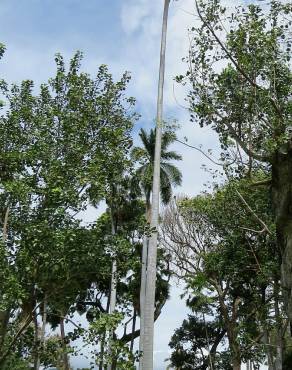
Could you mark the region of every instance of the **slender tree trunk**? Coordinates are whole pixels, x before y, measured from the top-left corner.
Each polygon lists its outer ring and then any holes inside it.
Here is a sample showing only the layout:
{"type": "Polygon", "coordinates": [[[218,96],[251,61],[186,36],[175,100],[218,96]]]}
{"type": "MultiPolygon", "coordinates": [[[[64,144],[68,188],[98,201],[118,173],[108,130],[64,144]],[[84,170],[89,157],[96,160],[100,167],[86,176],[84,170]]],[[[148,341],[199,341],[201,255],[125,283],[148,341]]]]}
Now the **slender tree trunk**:
{"type": "MultiPolygon", "coordinates": [[[[141,276],[140,297],[140,331],[139,350],[140,354],[143,354],[143,348],[144,328],[145,324],[144,319],[145,299],[146,291],[146,280],[147,268],[147,264],[148,246],[149,240],[147,236],[145,236],[143,240],[142,258],[141,271],[141,276]]],[[[139,365],[139,369],[142,369],[142,362],[140,361],[139,365]]]]}
{"type": "Polygon", "coordinates": [[[134,344],[134,335],[136,327],[136,322],[137,312],[135,308],[134,307],[133,319],[132,326],[132,330],[131,332],[132,334],[130,346],[130,351],[133,352],[134,344]]]}
{"type": "MultiPolygon", "coordinates": [[[[10,308],[6,310],[0,311],[0,354],[2,351],[2,346],[3,346],[6,334],[10,316],[10,308]]],[[[9,211],[9,207],[7,207],[5,213],[3,225],[2,234],[3,244],[6,245],[7,236],[8,224],[9,211]]]]}
{"type": "Polygon", "coordinates": [[[240,358],[233,358],[233,361],[232,366],[233,370],[241,370],[241,362],[240,358]]]}
{"type": "Polygon", "coordinates": [[[37,313],[35,310],[33,318],[34,326],[34,345],[35,349],[34,358],[34,370],[39,370],[39,351],[40,347],[39,332],[38,321],[37,317],[37,313]]]}
{"type": "MultiPolygon", "coordinates": [[[[112,313],[114,312],[116,307],[117,287],[117,264],[116,259],[114,259],[112,265],[111,283],[110,302],[110,313],[112,313]]],[[[113,211],[111,208],[111,233],[113,237],[116,233],[116,230],[113,213],[113,211]]]]}
{"type": "Polygon", "coordinates": [[[104,358],[103,360],[104,355],[105,345],[106,334],[103,334],[100,346],[100,357],[99,366],[99,370],[103,370],[103,364],[104,358]]]}
{"type": "Polygon", "coordinates": [[[68,359],[67,346],[65,340],[65,330],[64,323],[64,319],[63,316],[60,320],[60,329],[61,337],[63,348],[64,353],[63,354],[63,360],[64,370],[70,370],[69,357],[68,359]]]}
{"type": "Polygon", "coordinates": [[[144,331],[143,336],[141,339],[143,344],[142,365],[142,370],[153,370],[153,352],[154,330],[155,289],[156,281],[157,247],[157,233],[159,214],[160,173],[161,144],[163,117],[163,93],[165,69],[165,61],[166,41],[168,14],[170,0],[165,0],[164,7],[161,44],[159,78],[157,108],[156,131],[155,153],[154,162],[152,198],[151,227],[157,229],[150,238],[148,251],[146,285],[144,320],[144,331]]]}
{"type": "Polygon", "coordinates": [[[2,353],[2,347],[4,343],[9,321],[10,315],[10,310],[8,309],[4,311],[0,311],[0,353],[2,353]]]}
{"type": "Polygon", "coordinates": [[[279,287],[278,281],[279,280],[275,279],[274,286],[274,305],[276,324],[276,354],[275,367],[274,365],[275,370],[282,370],[283,360],[283,347],[284,343],[283,338],[283,321],[280,313],[279,304],[279,292],[280,288],[279,287]]]}
{"type": "Polygon", "coordinates": [[[231,351],[231,356],[232,366],[233,370],[241,370],[241,356],[240,349],[235,339],[231,338],[233,339],[229,339],[229,344],[231,351]]]}
{"type": "MultiPolygon", "coordinates": [[[[117,262],[115,258],[114,258],[112,263],[111,282],[110,300],[109,313],[111,314],[115,311],[116,307],[117,291],[117,262]]],[[[116,229],[114,217],[113,213],[113,209],[111,206],[111,232],[113,236],[116,234],[116,229]]],[[[108,370],[114,370],[114,362],[109,364],[108,365],[108,370]]],[[[110,335],[110,340],[113,339],[114,333],[115,332],[111,332],[110,335]]],[[[111,353],[111,347],[109,342],[109,356],[111,353]]]]}
{"type": "MultiPolygon", "coordinates": [[[[107,333],[104,333],[102,337],[100,349],[100,355],[99,370],[103,370],[104,368],[104,354],[105,350],[106,338],[107,333]]],[[[106,307],[106,311],[108,314],[110,307],[110,296],[108,296],[108,298],[106,307]]]]}
{"type": "Polygon", "coordinates": [[[272,347],[270,345],[268,330],[266,329],[264,329],[263,339],[263,343],[265,346],[265,351],[267,356],[268,364],[268,370],[276,370],[274,366],[274,360],[272,347]]]}
{"type": "MultiPolygon", "coordinates": [[[[45,339],[45,329],[47,321],[47,300],[46,295],[45,293],[43,304],[42,324],[42,325],[39,338],[38,337],[39,346],[40,350],[44,351],[45,339]]],[[[40,366],[40,355],[38,350],[35,362],[35,370],[39,370],[40,366]]]]}
{"type": "MultiPolygon", "coordinates": [[[[148,254],[149,238],[146,236],[144,236],[143,243],[142,254],[141,275],[140,298],[140,330],[139,351],[141,355],[143,352],[143,342],[142,338],[144,338],[144,324],[145,326],[144,320],[145,300],[146,290],[146,286],[147,264],[147,258],[148,254]]],[[[146,197],[146,220],[149,224],[151,221],[151,206],[149,197],[146,197]]],[[[139,367],[141,370],[142,368],[142,363],[140,360],[139,367]]]]}

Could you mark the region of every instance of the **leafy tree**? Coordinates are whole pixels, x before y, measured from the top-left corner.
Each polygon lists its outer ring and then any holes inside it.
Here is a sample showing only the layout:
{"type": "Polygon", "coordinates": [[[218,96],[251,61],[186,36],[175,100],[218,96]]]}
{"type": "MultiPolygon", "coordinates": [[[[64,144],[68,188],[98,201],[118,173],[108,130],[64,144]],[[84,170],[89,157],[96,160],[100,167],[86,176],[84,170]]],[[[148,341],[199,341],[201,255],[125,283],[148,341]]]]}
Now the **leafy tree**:
{"type": "Polygon", "coordinates": [[[200,25],[192,27],[192,41],[188,61],[190,68],[185,76],[179,76],[177,81],[190,82],[191,88],[188,95],[192,119],[202,126],[209,125],[218,133],[223,151],[223,160],[233,156],[241,173],[249,173],[253,167],[271,168],[271,176],[264,181],[270,185],[274,208],[278,247],[282,257],[282,287],[288,315],[291,322],[292,316],[292,298],[291,293],[292,281],[291,206],[291,172],[291,107],[291,37],[290,32],[292,8],[290,4],[274,0],[262,6],[253,4],[235,7],[231,10],[223,7],[218,0],[196,1],[200,25]]]}
{"type": "Polygon", "coordinates": [[[110,274],[110,255],[105,253],[95,230],[83,227],[74,215],[85,208],[93,190],[96,198],[101,199],[107,194],[108,178],[114,177],[118,178],[128,164],[126,158],[131,145],[131,129],[136,118],[132,110],[134,99],[126,97],[124,91],[129,80],[128,74],[124,75],[120,81],[114,82],[106,66],[101,66],[94,80],[87,74],[80,72],[82,54],[78,53],[73,57],[67,72],[62,56],[56,55],[57,75],[46,84],[41,85],[39,95],[33,95],[33,81],[25,81],[19,86],[14,85],[11,89],[2,81],[1,87],[7,110],[0,118],[0,129],[1,135],[0,208],[2,219],[2,240],[0,248],[3,283],[0,290],[1,318],[1,337],[0,362],[5,363],[15,344],[34,320],[36,324],[45,297],[50,312],[63,320],[76,298],[94,282],[108,281],[110,274]]]}
{"type": "Polygon", "coordinates": [[[187,370],[195,369],[198,370],[207,370],[210,366],[214,369],[231,370],[229,356],[224,351],[221,355],[216,355],[217,348],[220,342],[221,343],[225,333],[216,322],[207,322],[194,316],[189,315],[187,320],[184,320],[181,327],[175,330],[175,332],[169,344],[173,351],[170,359],[173,366],[187,370]],[[229,361],[229,363],[224,360],[226,356],[229,361]]]}
{"type": "Polygon", "coordinates": [[[251,192],[253,186],[248,179],[230,181],[224,186],[215,188],[214,194],[204,194],[192,199],[183,199],[172,204],[163,216],[162,235],[163,243],[172,255],[176,274],[187,283],[188,305],[196,312],[214,317],[221,326],[226,331],[233,369],[239,369],[242,360],[252,359],[256,362],[260,362],[264,348],[271,362],[276,361],[275,354],[271,352],[268,344],[274,328],[278,328],[277,345],[282,351],[284,347],[283,336],[285,321],[281,309],[281,298],[279,294],[279,258],[276,251],[271,210],[269,203],[269,193],[257,187],[251,192]],[[263,344],[259,341],[263,339],[263,344]]]}

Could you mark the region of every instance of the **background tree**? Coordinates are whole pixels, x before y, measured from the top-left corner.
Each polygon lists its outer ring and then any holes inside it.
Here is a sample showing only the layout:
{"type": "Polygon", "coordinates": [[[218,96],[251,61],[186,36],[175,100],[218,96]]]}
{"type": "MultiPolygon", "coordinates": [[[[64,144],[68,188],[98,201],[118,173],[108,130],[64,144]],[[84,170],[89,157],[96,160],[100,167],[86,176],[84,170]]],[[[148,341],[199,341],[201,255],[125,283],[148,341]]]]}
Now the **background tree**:
{"type": "Polygon", "coordinates": [[[2,81],[1,89],[7,110],[0,117],[1,142],[0,203],[2,222],[1,261],[3,282],[0,293],[1,315],[1,338],[0,361],[2,367],[15,345],[34,319],[36,335],[37,325],[45,296],[49,307],[62,321],[78,295],[96,281],[109,279],[110,271],[106,262],[110,257],[101,250],[102,245],[96,238],[95,232],[81,225],[74,215],[86,207],[93,185],[96,198],[103,199],[107,193],[107,178],[118,177],[128,164],[126,158],[131,146],[131,129],[136,118],[132,110],[134,99],[126,97],[124,91],[129,80],[128,74],[124,75],[120,81],[114,82],[106,66],[100,66],[95,79],[80,71],[81,53],[76,53],[67,72],[62,56],[56,55],[57,75],[41,86],[39,95],[33,95],[33,81],[25,81],[19,86],[10,87],[2,81]]]}
{"type": "MultiPolygon", "coordinates": [[[[139,133],[143,146],[144,147],[135,147],[132,151],[132,157],[134,161],[139,163],[140,167],[136,171],[134,182],[135,180],[139,183],[145,197],[146,207],[146,220],[150,225],[151,219],[151,197],[153,180],[154,166],[155,151],[156,129],[151,129],[149,134],[142,128],[139,133]]],[[[175,136],[174,132],[168,130],[162,133],[161,144],[160,167],[160,195],[163,203],[166,204],[170,201],[172,193],[172,186],[176,186],[181,185],[182,177],[181,173],[174,164],[169,163],[169,160],[180,160],[182,159],[180,155],[173,151],[168,150],[169,145],[175,141],[175,136]]],[[[141,289],[140,287],[140,306],[142,309],[140,312],[140,322],[141,334],[144,330],[144,312],[143,308],[145,303],[147,264],[147,259],[149,242],[149,238],[145,236],[143,241],[142,256],[141,289]]],[[[143,352],[143,341],[140,339],[140,352],[143,352]]]]}
{"type": "Polygon", "coordinates": [[[218,133],[224,158],[230,157],[229,149],[235,146],[235,159],[241,172],[248,173],[253,166],[271,168],[270,177],[266,179],[271,188],[277,233],[277,244],[282,257],[282,288],[290,321],[292,317],[292,304],[291,289],[292,285],[291,232],[291,157],[291,77],[291,19],[292,9],[291,4],[273,1],[268,4],[237,7],[231,10],[223,7],[218,0],[196,1],[200,25],[192,28],[192,43],[187,61],[190,67],[184,80],[184,76],[179,76],[178,81],[190,81],[191,87],[188,95],[192,120],[198,121],[201,126],[210,125],[218,133]]]}
{"type": "MultiPolygon", "coordinates": [[[[141,334],[142,348],[143,352],[140,362],[140,368],[146,370],[153,370],[153,351],[154,329],[155,291],[157,256],[157,230],[155,230],[152,234],[149,240],[147,259],[147,271],[145,283],[144,322],[144,328],[141,334]]],[[[166,39],[168,15],[170,0],[164,0],[164,6],[161,41],[160,60],[159,74],[156,123],[156,132],[155,149],[153,175],[152,197],[151,228],[157,229],[159,216],[160,173],[161,143],[163,118],[163,95],[165,68],[166,39]]]]}
{"type": "Polygon", "coordinates": [[[200,314],[216,317],[228,340],[233,369],[239,369],[243,360],[252,359],[255,363],[262,361],[261,355],[265,349],[271,366],[282,361],[282,355],[278,355],[270,349],[275,346],[281,354],[285,346],[284,333],[287,328],[285,316],[282,311],[281,298],[279,294],[279,258],[276,253],[275,238],[272,231],[273,227],[271,209],[269,203],[269,193],[257,187],[251,192],[253,186],[248,179],[231,181],[223,187],[215,189],[213,195],[204,194],[191,200],[181,200],[173,203],[163,216],[162,233],[162,242],[172,255],[176,274],[186,282],[187,304],[194,310],[200,314]],[[273,330],[277,331],[277,344],[272,344],[273,330]]]}

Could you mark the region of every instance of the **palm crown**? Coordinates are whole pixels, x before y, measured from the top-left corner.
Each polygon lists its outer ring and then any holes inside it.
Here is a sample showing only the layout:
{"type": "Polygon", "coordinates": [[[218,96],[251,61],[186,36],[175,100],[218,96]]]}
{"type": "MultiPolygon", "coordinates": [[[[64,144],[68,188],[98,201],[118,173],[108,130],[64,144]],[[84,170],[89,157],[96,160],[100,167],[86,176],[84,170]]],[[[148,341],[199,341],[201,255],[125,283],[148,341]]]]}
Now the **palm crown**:
{"type": "MultiPolygon", "coordinates": [[[[146,198],[146,203],[150,204],[150,199],[152,188],[153,175],[156,129],[151,129],[148,134],[144,129],[141,129],[139,135],[142,141],[143,147],[135,147],[132,152],[132,157],[139,162],[141,166],[137,169],[136,174],[146,198]]],[[[179,169],[174,165],[168,162],[171,160],[181,160],[183,157],[174,151],[167,151],[169,145],[175,141],[175,135],[171,132],[165,132],[162,136],[161,151],[160,174],[161,181],[160,190],[161,198],[163,203],[166,204],[170,201],[172,194],[172,187],[180,185],[182,181],[182,175],[179,169]]]]}

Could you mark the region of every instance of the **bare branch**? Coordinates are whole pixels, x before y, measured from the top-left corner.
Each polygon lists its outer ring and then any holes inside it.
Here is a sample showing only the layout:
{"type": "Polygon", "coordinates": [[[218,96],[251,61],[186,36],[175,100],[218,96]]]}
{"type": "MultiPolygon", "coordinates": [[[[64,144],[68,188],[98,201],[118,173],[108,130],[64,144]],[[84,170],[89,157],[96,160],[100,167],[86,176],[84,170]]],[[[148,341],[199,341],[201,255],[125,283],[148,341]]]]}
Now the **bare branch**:
{"type": "Polygon", "coordinates": [[[270,235],[272,235],[272,233],[269,229],[267,225],[265,224],[263,220],[262,221],[248,204],[240,193],[240,192],[236,190],[236,192],[244,205],[249,212],[254,218],[254,219],[260,223],[265,231],[270,235]]]}

